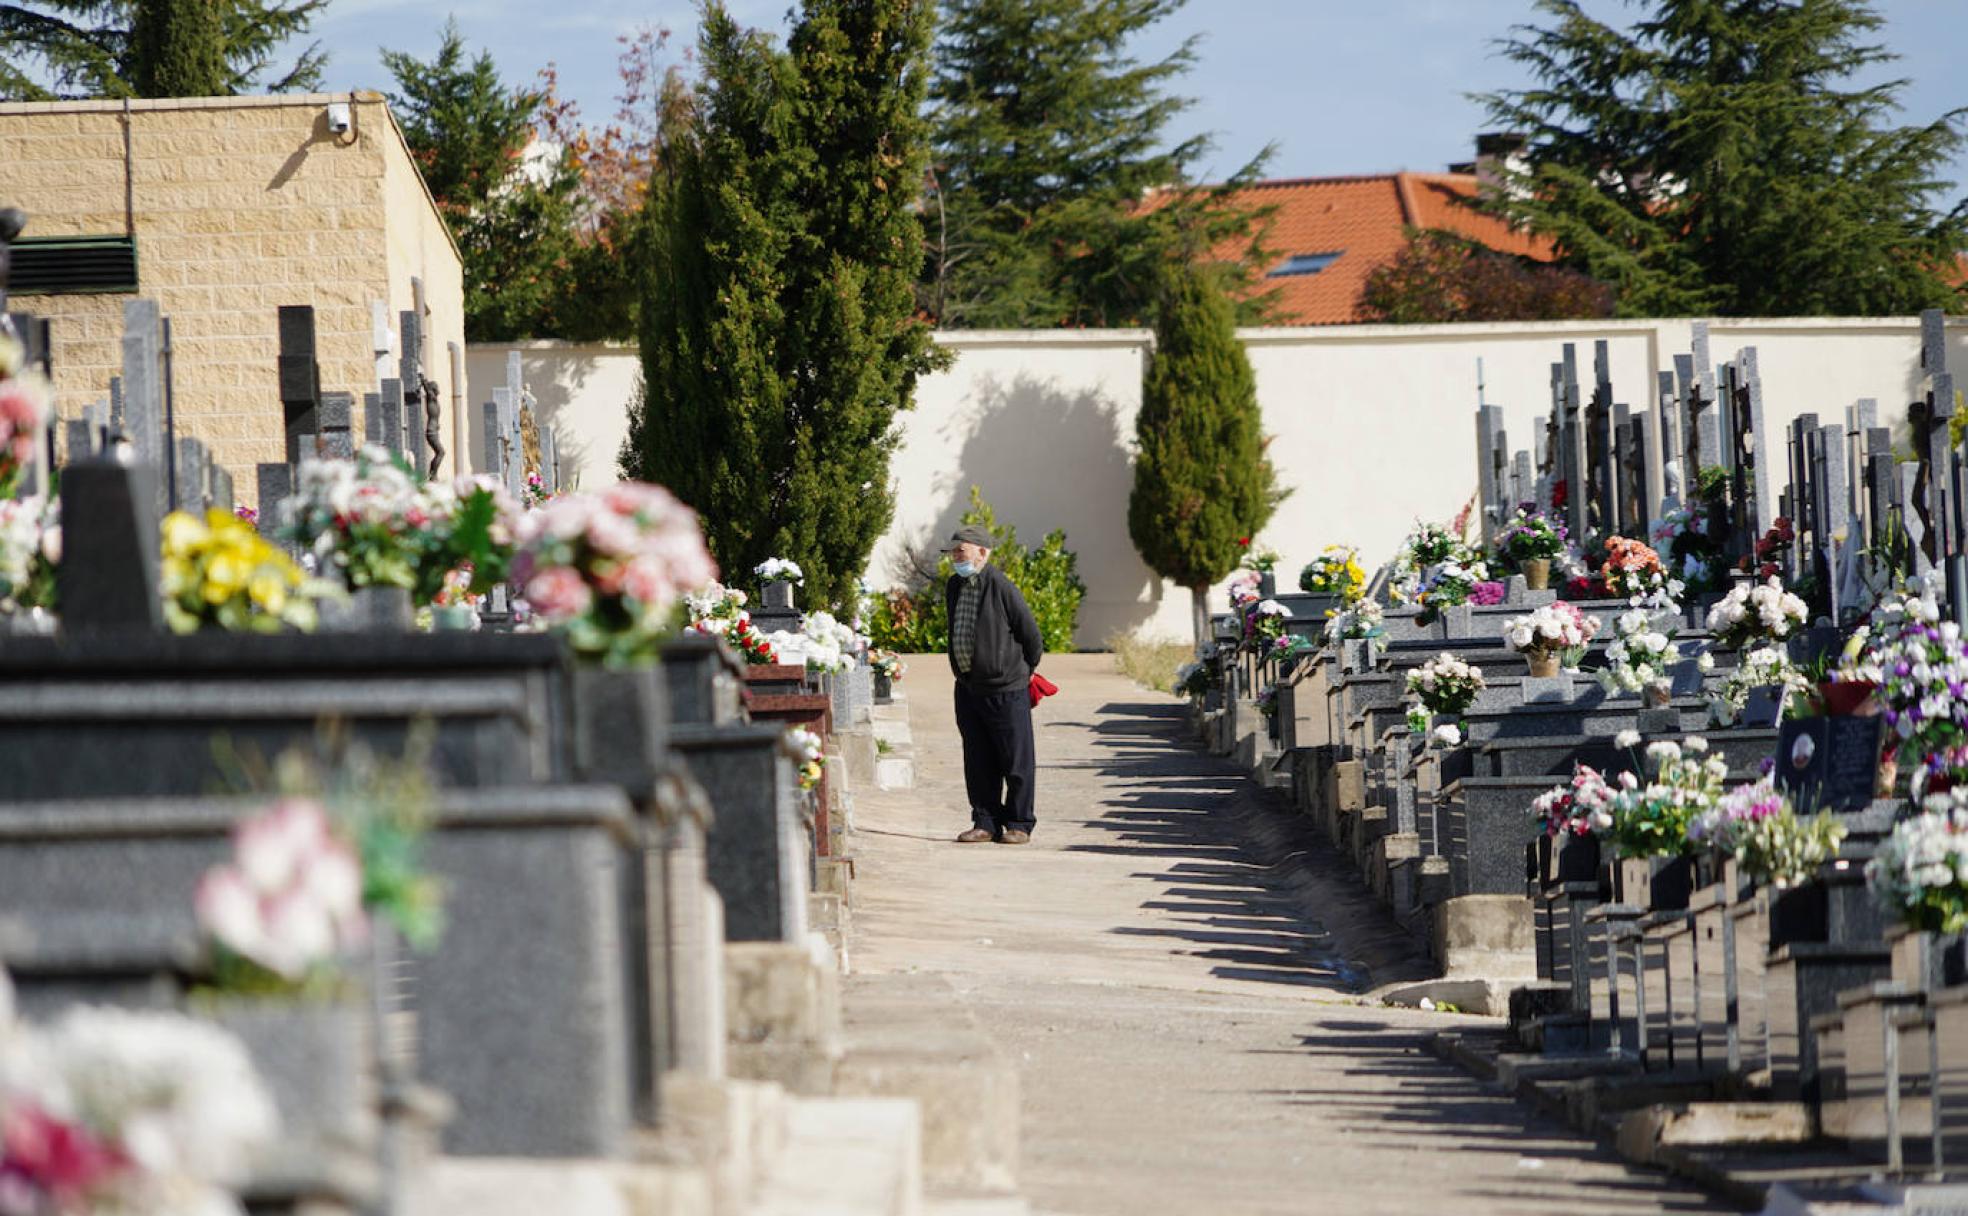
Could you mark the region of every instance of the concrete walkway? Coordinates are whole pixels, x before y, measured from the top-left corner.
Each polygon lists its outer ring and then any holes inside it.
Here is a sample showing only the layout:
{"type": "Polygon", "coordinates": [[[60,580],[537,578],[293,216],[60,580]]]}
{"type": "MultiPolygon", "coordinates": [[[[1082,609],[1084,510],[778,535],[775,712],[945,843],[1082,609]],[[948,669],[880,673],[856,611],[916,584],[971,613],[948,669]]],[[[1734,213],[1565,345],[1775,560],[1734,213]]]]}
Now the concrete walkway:
{"type": "Polygon", "coordinates": [[[1417,973],[1414,959],[1342,861],[1318,847],[1287,812],[1257,796],[1247,779],[1188,744],[1180,704],[1117,675],[1108,655],[1052,656],[1043,668],[1064,690],[1038,711],[1040,829],[1029,847],[949,843],[967,823],[947,670],[935,655],[915,659],[901,688],[909,700],[918,782],[912,791],[856,793],[858,876],[851,960],[855,973],[934,973],[946,981],[921,990],[954,994],[950,1018],[983,1025],[1018,1068],[1023,1089],[1021,1192],[1038,1212],[1115,1215],[1321,1213],[1622,1213],[1714,1210],[1697,1194],[1620,1162],[1426,1054],[1421,1040],[1456,1018],[1368,1004],[1357,993],[1417,973]]]}

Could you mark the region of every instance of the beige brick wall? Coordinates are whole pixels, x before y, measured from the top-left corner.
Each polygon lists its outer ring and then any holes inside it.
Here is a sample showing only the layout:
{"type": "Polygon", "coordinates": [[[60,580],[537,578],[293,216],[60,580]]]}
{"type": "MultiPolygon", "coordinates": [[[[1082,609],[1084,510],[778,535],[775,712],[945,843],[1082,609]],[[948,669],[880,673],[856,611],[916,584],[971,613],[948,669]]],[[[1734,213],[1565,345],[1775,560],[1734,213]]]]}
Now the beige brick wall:
{"type": "MultiPolygon", "coordinates": [[[[281,458],[283,423],[277,380],[278,306],[314,305],[323,390],[356,393],[374,392],[372,303],[409,308],[411,274],[424,278],[435,315],[462,317],[462,285],[455,254],[379,94],[120,102],[0,104],[0,202],[29,212],[28,236],[121,235],[133,225],[139,253],[139,295],[156,300],[173,323],[175,404],[180,433],[201,437],[233,472],[243,501],[254,499],[254,464],[281,458]],[[325,108],[332,101],[354,102],[354,130],[337,138],[326,127],[325,108]],[[415,258],[402,253],[392,231],[416,231],[415,258]]],[[[109,378],[120,373],[121,310],[128,295],[20,296],[10,306],[52,319],[58,410],[72,418],[90,401],[107,400],[109,378]]]]}

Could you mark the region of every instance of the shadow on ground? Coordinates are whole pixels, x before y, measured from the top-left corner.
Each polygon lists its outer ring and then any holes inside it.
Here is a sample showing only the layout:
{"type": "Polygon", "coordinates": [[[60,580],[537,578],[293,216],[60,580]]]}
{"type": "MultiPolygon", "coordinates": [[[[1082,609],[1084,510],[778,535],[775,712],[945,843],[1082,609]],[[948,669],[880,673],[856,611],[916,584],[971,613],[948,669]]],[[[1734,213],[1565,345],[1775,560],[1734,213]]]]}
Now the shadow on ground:
{"type": "Polygon", "coordinates": [[[1072,844],[1066,849],[1139,858],[1145,866],[1133,876],[1154,887],[1141,906],[1172,915],[1175,925],[1116,927],[1113,934],[1168,938],[1173,950],[1211,962],[1211,973],[1221,978],[1357,993],[1369,987],[1370,970],[1327,925],[1307,911],[1303,897],[1304,853],[1261,846],[1246,829],[1253,788],[1246,774],[1192,746],[1183,705],[1163,702],[1103,704],[1091,722],[1067,723],[1091,732],[1108,755],[1069,763],[1076,767],[1094,767],[1108,780],[1109,796],[1087,810],[1087,824],[1109,834],[1107,842],[1072,844]]]}

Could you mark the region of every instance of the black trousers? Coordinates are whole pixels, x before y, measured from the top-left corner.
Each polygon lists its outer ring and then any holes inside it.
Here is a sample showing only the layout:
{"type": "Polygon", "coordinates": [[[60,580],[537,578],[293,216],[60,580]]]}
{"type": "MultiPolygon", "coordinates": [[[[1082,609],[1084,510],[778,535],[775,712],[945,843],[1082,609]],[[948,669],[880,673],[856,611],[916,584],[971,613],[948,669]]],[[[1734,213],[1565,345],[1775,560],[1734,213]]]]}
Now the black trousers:
{"type": "Polygon", "coordinates": [[[976,694],[960,682],[955,685],[955,718],[963,744],[965,781],[973,826],[1000,834],[1009,828],[1031,832],[1036,824],[1034,805],[1035,748],[1029,693],[1023,688],[1000,694],[976,694]]]}

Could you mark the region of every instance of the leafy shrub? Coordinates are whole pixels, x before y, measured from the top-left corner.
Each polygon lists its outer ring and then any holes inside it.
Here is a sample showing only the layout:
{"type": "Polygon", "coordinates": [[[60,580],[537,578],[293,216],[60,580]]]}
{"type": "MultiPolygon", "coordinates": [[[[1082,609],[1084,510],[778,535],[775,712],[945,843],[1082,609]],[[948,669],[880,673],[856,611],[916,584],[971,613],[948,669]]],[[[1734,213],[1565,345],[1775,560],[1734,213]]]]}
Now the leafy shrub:
{"type": "MultiPolygon", "coordinates": [[[[1064,530],[1054,529],[1034,551],[1018,541],[1015,528],[1000,522],[975,485],[970,490],[970,505],[960,522],[985,528],[993,537],[991,560],[1023,594],[1036,619],[1047,652],[1070,652],[1074,647],[1074,634],[1086,587],[1076,573],[1077,556],[1066,547],[1064,530]]],[[[948,625],[943,586],[952,575],[952,564],[946,555],[939,555],[932,576],[924,572],[913,586],[896,588],[878,596],[869,617],[869,631],[875,646],[905,652],[924,653],[948,650],[948,625]]]]}

